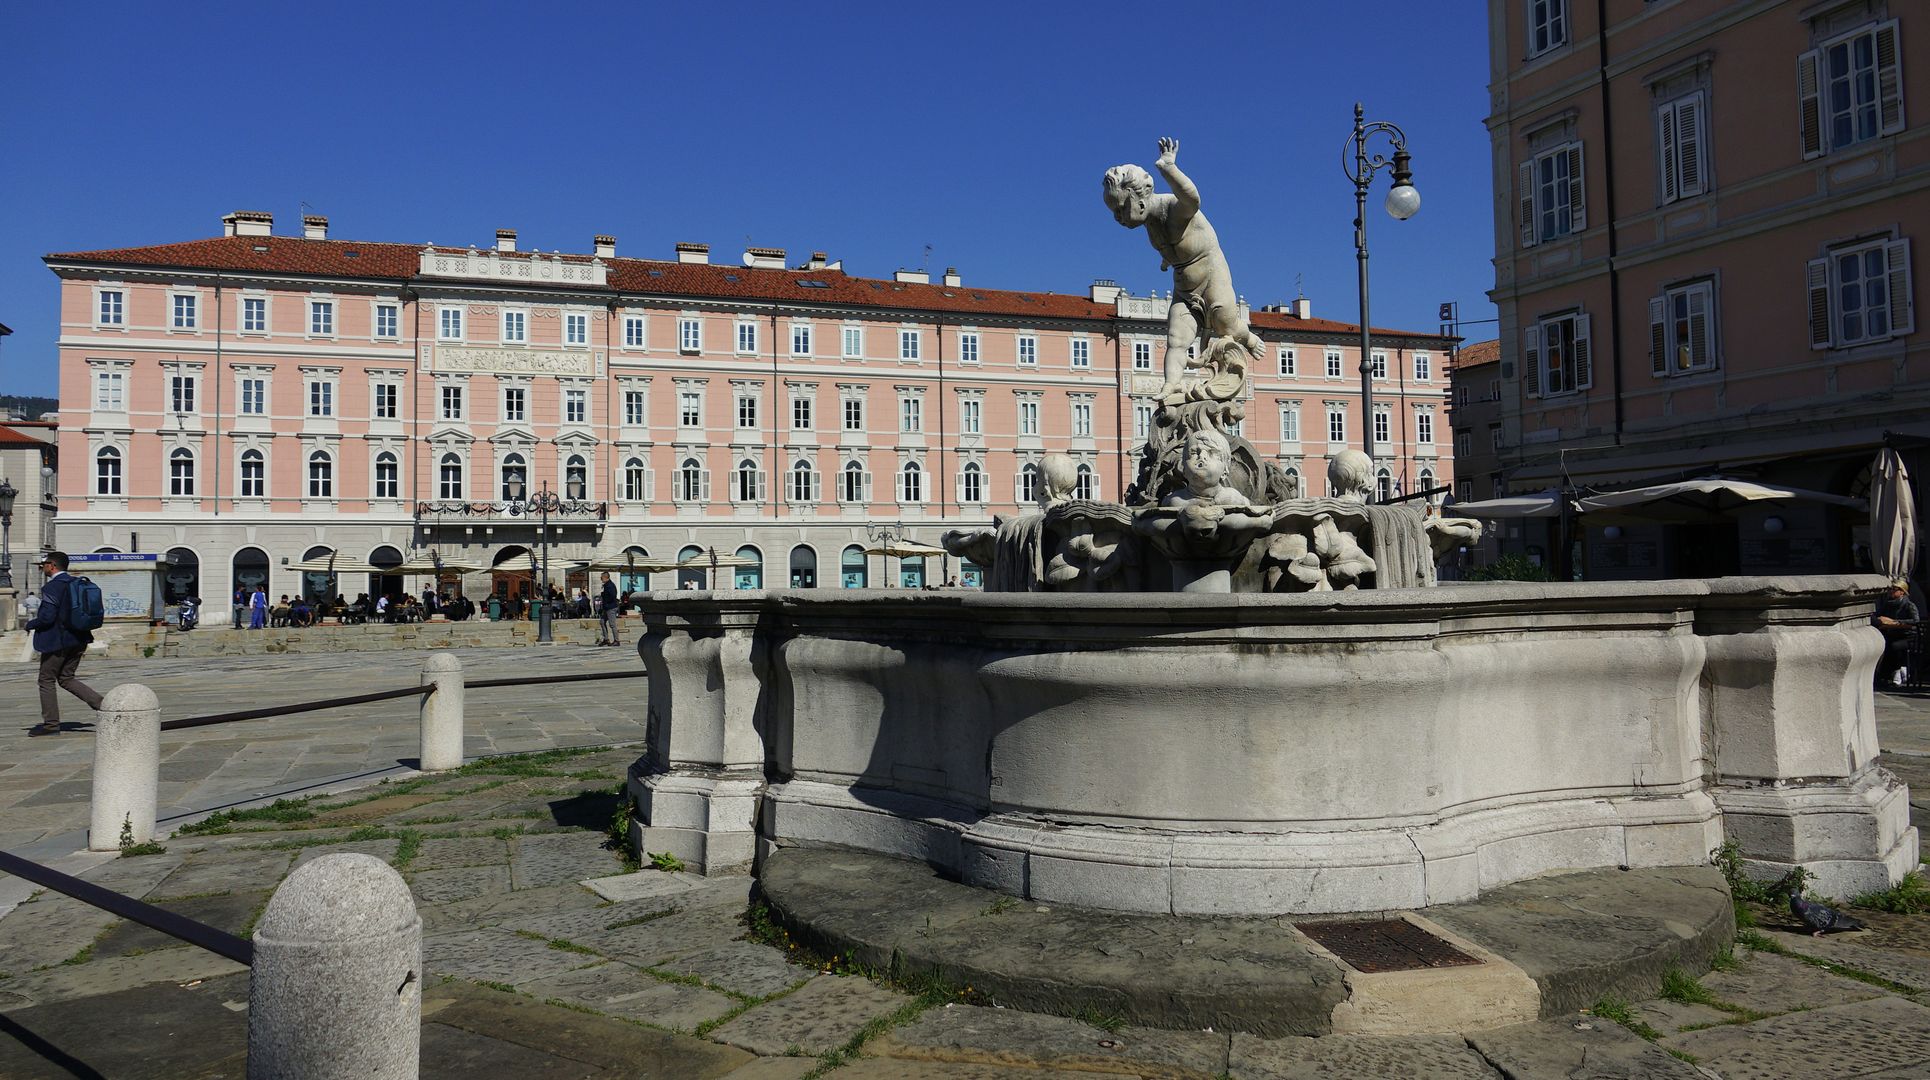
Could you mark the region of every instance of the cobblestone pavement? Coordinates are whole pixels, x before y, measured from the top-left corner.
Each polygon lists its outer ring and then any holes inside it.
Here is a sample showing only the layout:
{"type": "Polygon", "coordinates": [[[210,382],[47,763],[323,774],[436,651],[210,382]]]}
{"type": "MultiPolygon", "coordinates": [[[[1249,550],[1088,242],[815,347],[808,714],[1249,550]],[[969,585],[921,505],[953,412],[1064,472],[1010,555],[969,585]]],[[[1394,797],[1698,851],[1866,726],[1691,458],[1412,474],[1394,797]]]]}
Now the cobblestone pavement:
{"type": "MultiPolygon", "coordinates": [[[[1268,1080],[1323,1077],[1614,1078],[1923,1077],[1930,1071],[1930,918],[1859,911],[1870,932],[1819,939],[1800,934],[1776,910],[1752,908],[1757,925],[1716,972],[1674,981],[1666,998],[1616,1003],[1530,1024],[1471,1034],[1266,1039],[1224,1032],[1139,1030],[1100,1014],[1061,1018],[998,1008],[972,992],[879,983],[831,958],[805,957],[749,914],[750,880],[626,869],[605,842],[618,787],[634,748],[474,762],[456,774],[411,778],[215,822],[166,840],[166,852],[135,857],[74,856],[89,879],[239,933],[248,932],[274,886],[292,867],[330,851],[355,850],[385,858],[409,879],[425,924],[423,1076],[581,1077],[902,1078],[909,1080],[1065,1080],[1113,1077],[1268,1080]]],[[[0,916],[0,1076],[22,1080],[75,1076],[236,1077],[245,1053],[247,974],[234,964],[45,892],[0,916]]]]}
{"type": "MultiPolygon", "coordinates": [[[[242,801],[403,773],[419,751],[418,700],[403,698],[366,705],[163,733],[159,793],[161,823],[242,801]]],[[[101,693],[123,682],[140,682],[157,692],[164,720],[333,697],[416,684],[427,652],[395,652],[160,660],[84,660],[79,677],[101,693]]],[[[91,787],[94,713],[72,696],[61,693],[62,735],[28,739],[26,729],[39,720],[35,669],[30,665],[0,667],[0,849],[36,857],[83,847],[91,787]]],[[[478,690],[466,694],[467,756],[641,741],[644,737],[644,681],[640,679],[478,690]]],[[[456,650],[470,679],[642,668],[634,649],[555,647],[456,650]]]]}

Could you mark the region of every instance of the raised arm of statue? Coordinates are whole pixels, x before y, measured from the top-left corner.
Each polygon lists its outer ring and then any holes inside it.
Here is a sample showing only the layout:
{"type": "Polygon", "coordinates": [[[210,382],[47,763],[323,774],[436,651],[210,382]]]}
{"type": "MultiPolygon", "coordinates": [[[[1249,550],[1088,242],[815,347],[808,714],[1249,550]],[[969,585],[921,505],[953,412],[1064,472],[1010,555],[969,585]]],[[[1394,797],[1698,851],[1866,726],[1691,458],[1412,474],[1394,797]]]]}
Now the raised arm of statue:
{"type": "Polygon", "coordinates": [[[1155,163],[1156,167],[1165,178],[1176,200],[1176,208],[1182,216],[1174,223],[1183,225],[1186,218],[1200,208],[1200,198],[1198,189],[1186,174],[1179,169],[1176,163],[1178,140],[1164,136],[1158,141],[1159,155],[1155,163]]]}

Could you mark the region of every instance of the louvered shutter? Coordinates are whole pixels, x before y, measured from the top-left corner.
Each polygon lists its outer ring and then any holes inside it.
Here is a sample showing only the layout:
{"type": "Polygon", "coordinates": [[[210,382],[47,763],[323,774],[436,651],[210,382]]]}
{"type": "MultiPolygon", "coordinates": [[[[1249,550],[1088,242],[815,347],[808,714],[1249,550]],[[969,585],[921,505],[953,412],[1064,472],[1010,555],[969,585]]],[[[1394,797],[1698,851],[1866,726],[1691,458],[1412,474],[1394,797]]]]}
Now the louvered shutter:
{"type": "Polygon", "coordinates": [[[1892,337],[1914,333],[1913,294],[1910,261],[1909,239],[1890,241],[1885,246],[1892,337]]]}
{"type": "Polygon", "coordinates": [[[700,501],[707,503],[711,500],[711,475],[708,469],[700,470],[700,501]]]}
{"type": "Polygon", "coordinates": [[[654,501],[655,476],[654,469],[646,468],[644,472],[644,499],[647,501],[654,501]]]}
{"type": "Polygon", "coordinates": [[[962,468],[955,476],[955,502],[962,506],[967,504],[965,485],[965,476],[962,468]]]}
{"type": "Polygon", "coordinates": [[[1712,365],[1713,359],[1709,327],[1709,310],[1712,297],[1711,285],[1698,285],[1687,294],[1689,321],[1689,340],[1685,343],[1688,367],[1698,369],[1712,365]]]}
{"type": "Polygon", "coordinates": [[[1677,147],[1677,108],[1673,102],[1658,110],[1658,140],[1661,176],[1661,202],[1666,203],[1674,201],[1680,197],[1680,184],[1677,147]]]}
{"type": "Polygon", "coordinates": [[[1880,135],[1891,135],[1904,129],[1904,114],[1897,20],[1892,20],[1877,27],[1874,33],[1879,111],[1880,135]]]}
{"type": "Polygon", "coordinates": [[[863,481],[862,485],[863,489],[863,503],[870,504],[873,500],[873,475],[868,470],[862,474],[863,481]]]}
{"type": "Polygon", "coordinates": [[[768,501],[767,484],[768,475],[766,471],[760,469],[755,472],[755,492],[756,500],[760,505],[768,501]]]}
{"type": "Polygon", "coordinates": [[[1540,397],[1541,368],[1540,331],[1538,326],[1529,326],[1523,333],[1522,383],[1525,395],[1529,397],[1540,397]]]}
{"type": "Polygon", "coordinates": [[[1808,261],[1806,269],[1806,285],[1808,301],[1808,320],[1810,344],[1811,349],[1828,349],[1831,343],[1831,329],[1829,277],[1829,263],[1827,258],[1808,261]]]}
{"type": "Polygon", "coordinates": [[[1581,390],[1592,387],[1592,374],[1590,330],[1590,316],[1586,314],[1578,314],[1574,320],[1573,369],[1574,373],[1573,384],[1566,389],[1581,390]]]}
{"type": "Polygon", "coordinates": [[[1667,296],[1650,298],[1649,304],[1650,336],[1652,376],[1661,377],[1668,375],[1669,363],[1667,341],[1667,296]]]}
{"type": "Polygon", "coordinates": [[[1578,234],[1586,230],[1585,191],[1582,145],[1578,142],[1569,146],[1565,152],[1568,156],[1569,178],[1569,193],[1571,212],[1571,232],[1578,234]]]}
{"type": "Polygon", "coordinates": [[[1679,102],[1675,108],[1676,150],[1678,184],[1677,198],[1686,198],[1702,194],[1705,189],[1704,176],[1702,170],[1701,150],[1704,107],[1702,95],[1698,93],[1679,102]]]}
{"type": "MultiPolygon", "coordinates": [[[[1819,69],[1821,60],[1820,50],[1812,50],[1799,55],[1798,66],[1799,127],[1803,156],[1805,160],[1821,156],[1824,152],[1821,111],[1819,69]]],[[[1812,343],[1814,348],[1814,333],[1812,329],[1812,343]]]]}
{"type": "Polygon", "coordinates": [[[1521,234],[1521,244],[1524,248],[1534,246],[1537,241],[1536,230],[1535,197],[1535,167],[1532,159],[1519,167],[1519,185],[1518,192],[1521,234]]]}

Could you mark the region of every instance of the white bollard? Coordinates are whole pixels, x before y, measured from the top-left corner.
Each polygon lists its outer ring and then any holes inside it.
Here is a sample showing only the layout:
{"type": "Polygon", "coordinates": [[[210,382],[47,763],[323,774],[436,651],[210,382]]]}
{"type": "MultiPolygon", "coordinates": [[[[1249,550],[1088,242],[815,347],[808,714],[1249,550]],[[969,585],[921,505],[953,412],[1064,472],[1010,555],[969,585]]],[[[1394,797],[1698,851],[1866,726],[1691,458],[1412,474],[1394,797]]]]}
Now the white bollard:
{"type": "Polygon", "coordinates": [[[425,773],[459,768],[464,762],[464,684],[461,662],[453,653],[437,652],[426,658],[421,676],[422,685],[433,685],[434,690],[422,697],[420,707],[420,751],[418,768],[425,773]]]}
{"type": "Polygon", "coordinates": [[[421,922],[404,879],[382,860],[358,852],[325,855],[295,870],[274,892],[253,934],[254,954],[249,994],[247,1075],[252,1080],[414,1080],[419,1073],[421,1006],[421,922]]]}
{"type": "Polygon", "coordinates": [[[154,691],[140,684],[126,683],[111,688],[104,696],[96,721],[91,814],[88,846],[91,851],[118,850],[124,837],[136,844],[153,840],[157,806],[160,706],[154,691]]]}

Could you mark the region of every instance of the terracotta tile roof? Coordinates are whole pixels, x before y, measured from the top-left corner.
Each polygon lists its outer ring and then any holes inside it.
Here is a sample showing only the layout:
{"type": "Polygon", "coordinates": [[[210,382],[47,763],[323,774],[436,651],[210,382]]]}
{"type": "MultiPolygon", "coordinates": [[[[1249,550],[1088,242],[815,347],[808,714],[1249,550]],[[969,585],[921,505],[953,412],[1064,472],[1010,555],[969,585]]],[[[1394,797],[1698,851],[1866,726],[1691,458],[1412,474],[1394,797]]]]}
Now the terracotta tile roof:
{"type": "MultiPolygon", "coordinates": [[[[1113,320],[1115,307],[1091,302],[1088,296],[915,283],[855,277],[834,269],[777,269],[622,258],[607,259],[609,289],[619,293],[714,299],[735,299],[942,312],[962,317],[976,314],[1020,319],[1113,320]]],[[[44,256],[47,262],[297,274],[402,282],[418,278],[422,245],[268,236],[236,235],[145,247],[61,253],[44,256]]],[[[1254,311],[1251,323],[1258,329],[1333,334],[1358,333],[1356,325],[1325,319],[1298,319],[1288,314],[1254,311]]],[[[1375,328],[1376,335],[1436,337],[1422,332],[1375,328]]],[[[593,256],[564,254],[565,261],[585,263],[593,256]]],[[[504,258],[530,257],[541,252],[503,253],[504,258]]],[[[437,251],[459,254],[469,249],[437,246],[437,251]]],[[[462,279],[437,277],[424,280],[457,282],[462,279]]]]}
{"type": "Polygon", "coordinates": [[[1498,338],[1466,345],[1459,350],[1455,362],[1455,370],[1496,363],[1500,358],[1500,344],[1498,338]]]}
{"type": "Polygon", "coordinates": [[[16,430],[8,426],[0,426],[0,447],[26,447],[47,448],[53,444],[46,438],[38,438],[16,430]]]}

